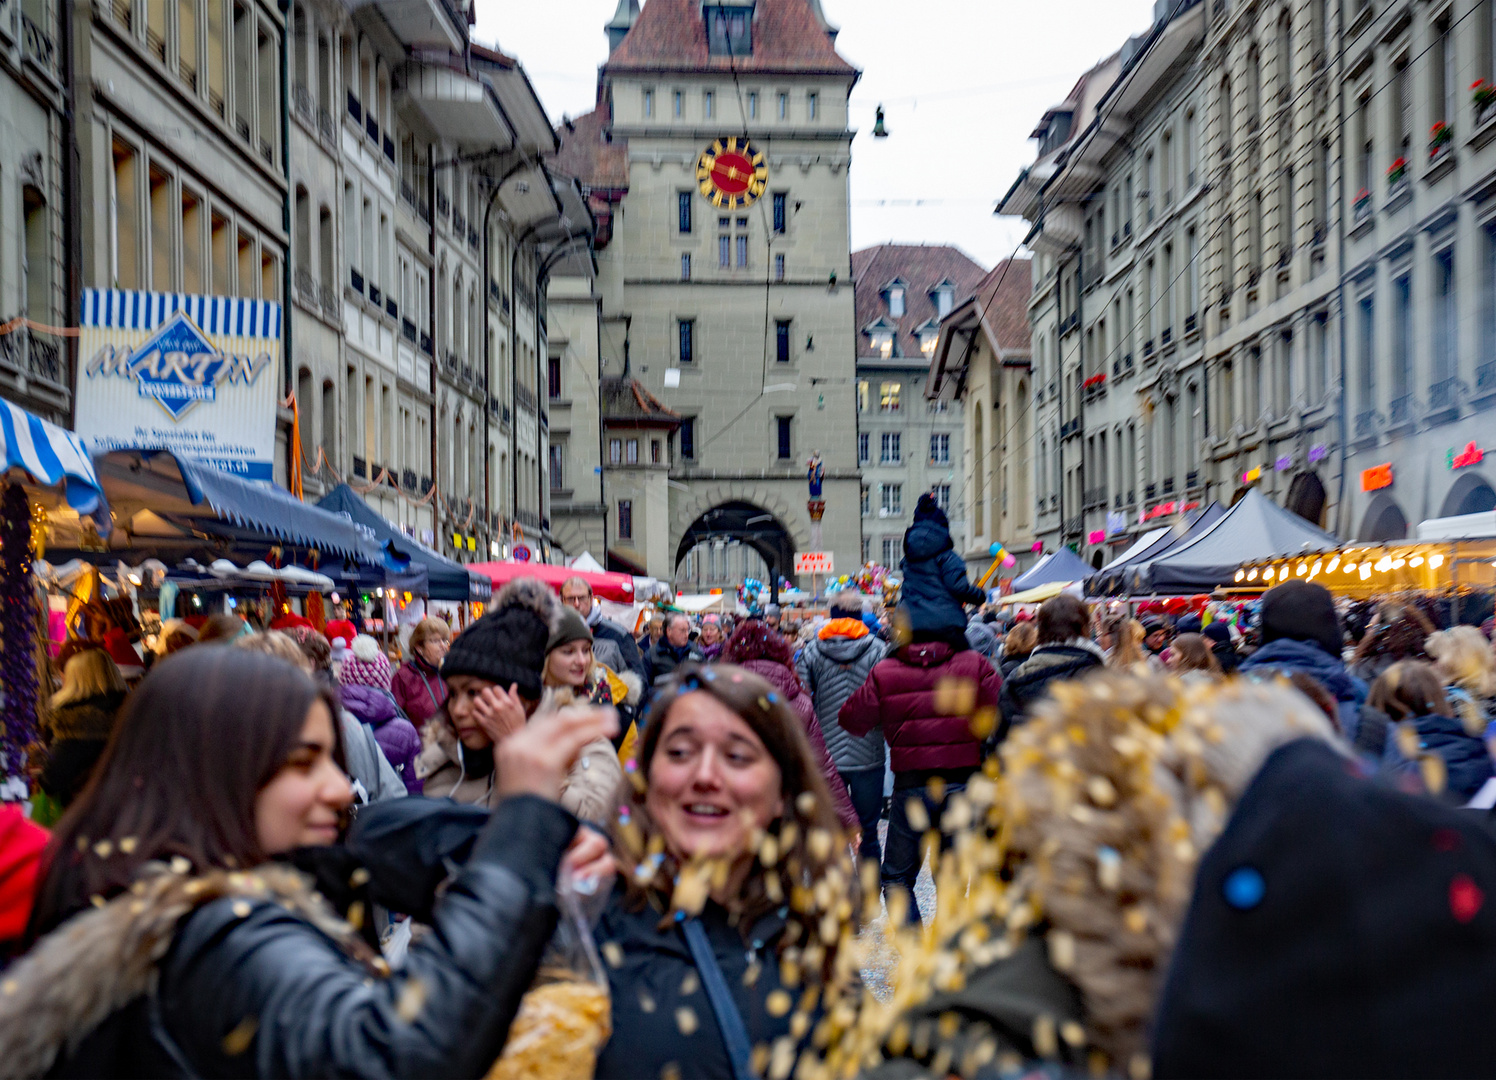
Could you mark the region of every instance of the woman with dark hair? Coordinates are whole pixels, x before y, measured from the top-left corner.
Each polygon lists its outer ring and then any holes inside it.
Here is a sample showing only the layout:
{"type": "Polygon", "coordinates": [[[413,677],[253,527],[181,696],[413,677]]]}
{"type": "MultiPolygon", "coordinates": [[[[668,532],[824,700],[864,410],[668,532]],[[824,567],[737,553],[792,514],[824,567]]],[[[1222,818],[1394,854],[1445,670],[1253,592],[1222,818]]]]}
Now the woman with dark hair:
{"type": "Polygon", "coordinates": [[[553,895],[556,870],[577,823],[553,801],[579,747],[611,731],[610,715],[578,709],[518,734],[503,746],[505,795],[428,917],[435,931],[411,948],[402,971],[394,974],[349,925],[365,923],[361,909],[340,920],[308,878],[278,861],[337,842],[351,801],[331,695],[290,664],[250,650],[193,648],[156,666],[130,699],[94,777],[52,836],[29,932],[36,946],[7,973],[7,993],[0,995],[0,1057],[10,1075],[478,1076],[495,1060],[556,919],[553,895]]]}
{"type": "Polygon", "coordinates": [[[1483,725],[1479,717],[1469,727],[1457,717],[1445,694],[1443,681],[1433,665],[1418,661],[1401,661],[1386,669],[1371,686],[1363,713],[1357,741],[1361,746],[1363,737],[1370,739],[1369,726],[1384,718],[1385,741],[1382,761],[1395,767],[1408,767],[1407,747],[1398,739],[1395,728],[1406,721],[1416,732],[1418,751],[1436,755],[1443,762],[1446,779],[1443,795],[1464,805],[1493,775],[1492,761],[1481,738],[1483,725]]]}
{"type": "Polygon", "coordinates": [[[811,745],[822,774],[832,794],[836,811],[844,827],[851,833],[859,831],[859,819],[847,793],[847,787],[831,757],[815,714],[813,700],[803,688],[796,672],[792,646],[784,636],[759,619],[750,618],[737,627],[721,651],[721,662],[743,667],[769,682],[798,718],[811,745]]]}
{"type": "Polygon", "coordinates": [[[1414,605],[1388,601],[1379,605],[1371,625],[1357,647],[1348,666],[1352,674],[1369,683],[1395,664],[1404,660],[1429,661],[1424,643],[1437,629],[1426,615],[1414,605]]]}
{"type": "Polygon", "coordinates": [[[620,877],[595,933],[609,962],[613,1035],[598,1056],[596,1076],[732,1080],[750,1075],[749,1048],[787,1040],[791,1049],[807,1040],[818,1014],[804,997],[805,1020],[796,1021],[793,995],[816,994],[824,1006],[837,976],[851,974],[837,947],[857,911],[857,875],[803,725],[772,684],[747,670],[726,664],[682,669],[657,696],[640,740],[636,782],[614,834],[628,872],[620,877]]]}
{"type": "MultiPolygon", "coordinates": [[[[1035,702],[1046,695],[1052,683],[1082,678],[1106,665],[1101,649],[1089,638],[1090,616],[1085,604],[1074,596],[1062,594],[1042,603],[1037,616],[1037,645],[1029,659],[1014,671],[1002,688],[1002,715],[1006,725],[1022,722],[1035,702]]],[[[1125,637],[1116,650],[1122,652],[1126,644],[1125,637]]]]}

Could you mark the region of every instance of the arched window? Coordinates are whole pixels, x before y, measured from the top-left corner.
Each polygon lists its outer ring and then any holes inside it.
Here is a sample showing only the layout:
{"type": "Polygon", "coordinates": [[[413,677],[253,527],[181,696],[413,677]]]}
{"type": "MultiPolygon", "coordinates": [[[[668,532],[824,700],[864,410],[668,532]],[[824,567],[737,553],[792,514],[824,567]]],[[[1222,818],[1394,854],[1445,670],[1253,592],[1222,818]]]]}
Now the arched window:
{"type": "Polygon", "coordinates": [[[332,213],[326,205],[321,205],[319,212],[319,269],[324,301],[327,297],[336,295],[335,233],[332,213]]]}
{"type": "Polygon", "coordinates": [[[295,248],[294,257],[298,275],[304,274],[311,278],[312,245],[309,195],[305,186],[298,185],[295,192],[295,248]]]}
{"type": "Polygon", "coordinates": [[[33,185],[27,184],[23,189],[23,203],[26,265],[25,269],[26,309],[28,317],[37,322],[52,323],[52,259],[48,207],[42,193],[33,185]]]}

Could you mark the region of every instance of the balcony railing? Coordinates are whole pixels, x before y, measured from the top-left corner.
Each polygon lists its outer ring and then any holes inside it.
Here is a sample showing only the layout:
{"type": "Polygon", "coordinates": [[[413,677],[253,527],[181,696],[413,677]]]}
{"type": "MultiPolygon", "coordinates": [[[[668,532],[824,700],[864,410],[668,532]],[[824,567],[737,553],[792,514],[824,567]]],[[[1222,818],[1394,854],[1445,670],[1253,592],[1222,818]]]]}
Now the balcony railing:
{"type": "Polygon", "coordinates": [[[399,310],[397,302],[391,297],[386,297],[385,302],[385,314],[392,319],[398,319],[399,315],[399,310]]]}
{"type": "Polygon", "coordinates": [[[412,469],[404,469],[401,474],[401,486],[408,491],[414,492],[418,491],[418,481],[417,474],[412,469]]]}
{"type": "Polygon", "coordinates": [[[310,270],[305,267],[298,267],[294,275],[297,292],[303,303],[314,308],[319,305],[319,290],[317,281],[310,270]]]}
{"type": "Polygon", "coordinates": [[[1163,479],[1162,484],[1162,493],[1165,495],[1173,494],[1175,489],[1175,481],[1174,477],[1170,476],[1163,479]]]}
{"type": "Polygon", "coordinates": [[[466,217],[460,210],[454,207],[452,214],[452,224],[454,232],[461,237],[466,231],[466,217]]]}
{"type": "Polygon", "coordinates": [[[1196,470],[1194,471],[1189,471],[1186,476],[1186,488],[1191,490],[1197,488],[1200,484],[1200,473],[1196,470]]]}
{"type": "Polygon", "coordinates": [[[1354,428],[1357,439],[1373,437],[1377,434],[1379,415],[1375,410],[1365,410],[1356,415],[1354,428]]]}
{"type": "Polygon", "coordinates": [[[1480,364],[1476,370],[1476,392],[1483,395],[1496,392],[1496,361],[1480,364]]]}
{"type": "Polygon", "coordinates": [[[1170,345],[1172,341],[1172,327],[1166,326],[1161,333],[1161,343],[1162,347],[1166,347],[1170,345]]]}
{"type": "Polygon", "coordinates": [[[368,289],[368,298],[376,308],[382,306],[383,296],[381,289],[376,285],[370,283],[368,289]]]}
{"type": "Polygon", "coordinates": [[[58,386],[66,385],[63,372],[62,350],[57,343],[43,339],[34,332],[27,330],[0,336],[0,359],[33,378],[46,380],[58,386]]]}
{"type": "Polygon", "coordinates": [[[315,123],[315,108],[309,88],[304,83],[296,82],[292,88],[292,95],[294,111],[304,122],[310,125],[315,123]]]}
{"type": "Polygon", "coordinates": [[[367,134],[378,145],[380,138],[380,126],[371,114],[366,116],[365,121],[365,129],[367,134]]]}
{"type": "Polygon", "coordinates": [[[433,342],[429,332],[422,331],[419,336],[419,350],[429,356],[433,356],[433,342]]]}
{"type": "Polygon", "coordinates": [[[438,188],[435,194],[435,207],[438,217],[443,218],[447,218],[450,210],[450,204],[447,195],[442,189],[438,188]]]}
{"type": "Polygon", "coordinates": [[[1150,501],[1156,497],[1157,493],[1157,485],[1154,483],[1147,483],[1144,489],[1144,497],[1145,501],[1150,501]]]}
{"type": "Polygon", "coordinates": [[[475,228],[469,227],[467,233],[467,238],[469,246],[475,250],[479,249],[480,245],[480,236],[478,232],[475,228]]]}
{"type": "Polygon", "coordinates": [[[317,124],[319,135],[329,143],[336,143],[336,129],[330,112],[325,108],[319,108],[317,115],[317,124]]]}
{"type": "Polygon", "coordinates": [[[362,479],[367,479],[368,473],[367,463],[363,458],[355,456],[352,460],[353,470],[355,476],[362,479]]]}
{"type": "Polygon", "coordinates": [[[1414,419],[1415,402],[1412,394],[1405,394],[1392,399],[1389,405],[1389,423],[1395,426],[1411,423],[1414,419]]]}
{"type": "Polygon", "coordinates": [[[1456,378],[1450,378],[1431,383],[1429,390],[1429,408],[1431,412],[1439,412],[1447,410],[1457,410],[1459,406],[1459,396],[1461,388],[1461,381],[1456,378]]]}
{"type": "Polygon", "coordinates": [[[1082,532],[1084,525],[1084,519],[1083,515],[1078,515],[1068,518],[1064,521],[1062,531],[1064,535],[1078,535],[1082,532]]]}
{"type": "Polygon", "coordinates": [[[388,161],[394,162],[395,158],[395,148],[392,140],[387,133],[382,140],[382,147],[384,155],[388,161]]]}
{"type": "Polygon", "coordinates": [[[534,414],[537,410],[537,404],[535,396],[532,391],[522,384],[516,386],[514,394],[516,405],[534,414]]]}

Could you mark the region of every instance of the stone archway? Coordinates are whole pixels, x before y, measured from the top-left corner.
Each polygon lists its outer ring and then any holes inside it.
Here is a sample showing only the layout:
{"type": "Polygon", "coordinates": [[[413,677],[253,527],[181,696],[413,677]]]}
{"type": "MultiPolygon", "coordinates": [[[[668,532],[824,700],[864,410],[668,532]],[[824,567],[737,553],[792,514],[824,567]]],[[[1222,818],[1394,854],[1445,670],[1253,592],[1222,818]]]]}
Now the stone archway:
{"type": "Polygon", "coordinates": [[[1293,477],[1285,502],[1285,508],[1316,525],[1323,528],[1325,511],[1327,503],[1327,493],[1321,480],[1314,470],[1301,471],[1293,477]]]}
{"type": "Polygon", "coordinates": [[[1445,499],[1440,513],[1440,517],[1451,517],[1496,510],[1496,489],[1477,472],[1465,472],[1453,485],[1445,499]]]}
{"type": "Polygon", "coordinates": [[[1373,498],[1364,516],[1358,539],[1369,542],[1403,540],[1407,537],[1408,523],[1401,509],[1391,496],[1383,492],[1373,498]]]}
{"type": "Polygon", "coordinates": [[[679,534],[675,548],[675,566],[677,570],[688,554],[699,545],[721,540],[741,543],[756,552],[769,567],[769,585],[772,596],[777,600],[779,577],[793,577],[796,540],[778,515],[758,504],[739,499],[732,499],[709,507],[696,514],[679,534]]]}

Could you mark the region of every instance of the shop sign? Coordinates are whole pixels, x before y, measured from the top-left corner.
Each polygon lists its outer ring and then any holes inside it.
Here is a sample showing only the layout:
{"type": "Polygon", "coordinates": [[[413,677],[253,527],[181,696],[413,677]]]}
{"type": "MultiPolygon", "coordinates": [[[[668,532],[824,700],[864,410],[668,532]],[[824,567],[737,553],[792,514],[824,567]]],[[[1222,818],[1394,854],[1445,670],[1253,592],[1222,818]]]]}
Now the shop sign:
{"type": "Polygon", "coordinates": [[[1174,500],[1154,507],[1145,512],[1140,518],[1140,522],[1146,522],[1175,513],[1178,505],[1174,500]]]}
{"type": "Polygon", "coordinates": [[[1120,511],[1111,511],[1106,514],[1106,532],[1107,536],[1115,535],[1126,530],[1128,526],[1127,513],[1120,511]]]}
{"type": "Polygon", "coordinates": [[[1097,530],[1089,533],[1087,539],[1089,545],[1098,545],[1104,543],[1106,539],[1106,534],[1105,530],[1097,530]]]}
{"type": "Polygon", "coordinates": [[[1293,455],[1285,455],[1277,458],[1275,462],[1275,471],[1282,472],[1286,472],[1293,468],[1294,464],[1294,459],[1293,455]]]}
{"type": "Polygon", "coordinates": [[[1243,485],[1249,485],[1261,479],[1262,469],[1260,466],[1250,469],[1242,474],[1242,481],[1243,485]]]}
{"type": "Polygon", "coordinates": [[[1447,454],[1446,459],[1449,466],[1452,470],[1457,470],[1475,466],[1483,461],[1485,451],[1479,448],[1475,442],[1471,441],[1463,449],[1458,451],[1451,449],[1447,454]]]}
{"type": "Polygon", "coordinates": [[[1325,459],[1328,455],[1328,448],[1322,444],[1316,444],[1309,450],[1308,460],[1311,465],[1316,464],[1325,459]]]}
{"type": "Polygon", "coordinates": [[[1390,462],[1363,471],[1361,475],[1361,488],[1363,492],[1367,493],[1389,488],[1394,484],[1393,466],[1390,462]]]}
{"type": "Polygon", "coordinates": [[[815,575],[830,575],[834,573],[833,552],[796,552],[794,563],[794,572],[798,575],[806,574],[815,575]]]}
{"type": "Polygon", "coordinates": [[[116,290],[85,289],[80,317],[80,357],[75,426],[94,454],[129,448],[163,449],[251,480],[270,482],[273,476],[278,375],[281,355],[282,307],[275,302],[223,297],[116,290]]]}
{"type": "Polygon", "coordinates": [[[513,556],[515,562],[526,562],[530,561],[532,553],[526,545],[515,545],[513,556]]]}

